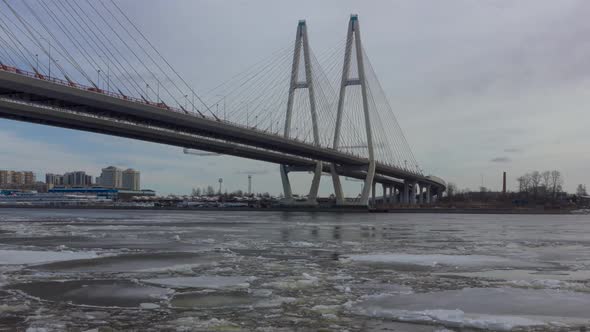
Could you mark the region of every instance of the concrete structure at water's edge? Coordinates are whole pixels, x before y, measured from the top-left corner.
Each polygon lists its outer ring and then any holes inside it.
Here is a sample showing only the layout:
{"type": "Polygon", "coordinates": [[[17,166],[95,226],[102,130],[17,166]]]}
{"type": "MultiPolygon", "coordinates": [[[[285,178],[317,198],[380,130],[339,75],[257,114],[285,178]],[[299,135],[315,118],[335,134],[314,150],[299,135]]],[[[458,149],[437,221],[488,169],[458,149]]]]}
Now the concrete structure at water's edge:
{"type": "Polygon", "coordinates": [[[92,187],[90,188],[54,188],[47,191],[50,193],[73,194],[94,195],[107,199],[110,199],[114,201],[119,200],[129,200],[134,197],[153,197],[157,194],[152,190],[129,190],[113,188],[92,187]]]}

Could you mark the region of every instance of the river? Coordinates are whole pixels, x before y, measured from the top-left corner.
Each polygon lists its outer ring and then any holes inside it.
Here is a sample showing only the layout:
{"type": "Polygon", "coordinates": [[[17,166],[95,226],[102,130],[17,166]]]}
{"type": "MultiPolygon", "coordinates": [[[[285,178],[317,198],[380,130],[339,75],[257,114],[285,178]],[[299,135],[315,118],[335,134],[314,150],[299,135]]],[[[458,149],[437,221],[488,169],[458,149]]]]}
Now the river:
{"type": "Polygon", "coordinates": [[[235,211],[145,211],[0,209],[0,331],[17,329],[30,332],[61,331],[318,331],[473,331],[482,330],[515,331],[584,331],[590,320],[590,217],[582,215],[509,215],[318,213],[235,211]]]}

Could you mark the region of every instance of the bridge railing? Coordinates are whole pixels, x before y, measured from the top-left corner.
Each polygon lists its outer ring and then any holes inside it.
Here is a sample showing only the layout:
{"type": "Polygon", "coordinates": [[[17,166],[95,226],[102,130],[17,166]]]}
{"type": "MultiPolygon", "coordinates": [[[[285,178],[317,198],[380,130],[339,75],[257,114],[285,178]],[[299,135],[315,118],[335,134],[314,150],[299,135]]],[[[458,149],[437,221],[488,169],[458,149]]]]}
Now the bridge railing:
{"type": "Polygon", "coordinates": [[[101,94],[120,99],[160,108],[184,114],[189,113],[181,109],[170,106],[162,102],[162,103],[153,102],[143,99],[114,92],[96,87],[97,86],[90,86],[74,82],[70,80],[66,80],[41,74],[35,72],[31,72],[18,68],[0,64],[0,70],[17,74],[37,79],[54,83],[61,85],[101,94]]]}

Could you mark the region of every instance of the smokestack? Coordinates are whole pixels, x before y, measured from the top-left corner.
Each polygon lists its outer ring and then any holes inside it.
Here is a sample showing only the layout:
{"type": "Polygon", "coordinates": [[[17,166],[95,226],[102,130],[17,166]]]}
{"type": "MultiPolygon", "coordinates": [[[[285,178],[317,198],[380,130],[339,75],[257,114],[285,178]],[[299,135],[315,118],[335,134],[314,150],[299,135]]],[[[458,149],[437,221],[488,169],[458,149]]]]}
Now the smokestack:
{"type": "Polygon", "coordinates": [[[506,172],[503,172],[503,191],[502,189],[503,194],[506,194],[506,172]]]}

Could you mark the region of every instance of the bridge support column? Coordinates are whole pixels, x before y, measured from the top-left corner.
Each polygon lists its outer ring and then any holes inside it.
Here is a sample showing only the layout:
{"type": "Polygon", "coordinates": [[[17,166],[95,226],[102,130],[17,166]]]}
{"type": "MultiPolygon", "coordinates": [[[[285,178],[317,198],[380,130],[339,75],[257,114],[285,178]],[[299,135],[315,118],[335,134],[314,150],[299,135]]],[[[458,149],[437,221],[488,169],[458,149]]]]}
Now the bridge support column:
{"type": "Polygon", "coordinates": [[[418,203],[419,205],[423,205],[424,203],[424,194],[423,192],[424,186],[421,182],[419,185],[418,183],[418,203]]]}
{"type": "MultiPolygon", "coordinates": [[[[313,131],[314,145],[320,146],[320,142],[318,125],[316,108],[314,84],[312,72],[306,24],[304,20],[300,20],[298,24],[295,43],[294,50],[289,92],[287,103],[287,111],[285,120],[284,137],[289,138],[290,134],[295,92],[298,89],[308,89],[311,118],[311,122],[313,131]],[[301,52],[303,52],[303,58],[305,74],[305,80],[299,83],[299,70],[301,59],[301,52]]],[[[317,204],[317,197],[323,168],[321,161],[316,161],[316,166],[314,170],[314,175],[306,204],[317,204]]],[[[288,204],[293,204],[291,185],[288,176],[288,171],[287,166],[281,164],[281,178],[283,185],[284,194],[288,204]]]]}
{"type": "Polygon", "coordinates": [[[431,189],[432,185],[430,184],[429,183],[426,187],[426,204],[431,205],[433,202],[432,191],[431,189]]]}
{"type": "Polygon", "coordinates": [[[344,205],[345,203],[343,191],[341,182],[340,177],[336,169],[336,165],[332,164],[330,166],[333,183],[334,188],[334,192],[336,199],[336,205],[344,205]]]}
{"type": "Polygon", "coordinates": [[[416,198],[417,182],[413,182],[411,187],[410,194],[410,205],[416,205],[416,198]]]}
{"type": "MultiPolygon", "coordinates": [[[[374,207],[376,204],[376,183],[374,182],[372,182],[371,187],[371,195],[372,197],[371,202],[374,207]]],[[[362,198],[361,199],[362,201],[362,198]]]]}
{"type": "Polygon", "coordinates": [[[394,203],[395,195],[395,188],[394,186],[390,186],[389,188],[389,192],[387,197],[387,201],[388,205],[393,205],[394,203]]]}
{"type": "Polygon", "coordinates": [[[403,190],[401,197],[402,201],[402,205],[409,205],[410,201],[409,200],[410,190],[408,181],[404,181],[404,185],[403,190]]]}
{"type": "MultiPolygon", "coordinates": [[[[374,153],[371,119],[369,109],[366,78],[365,77],[364,58],[361,41],[360,28],[357,15],[352,15],[350,18],[347,35],[339,97],[337,110],[333,145],[333,149],[338,150],[340,145],[342,120],[346,91],[346,87],[354,85],[360,85],[362,97],[362,105],[365,123],[365,130],[367,137],[367,145],[369,162],[364,185],[358,205],[368,206],[371,192],[373,186],[376,165],[374,153]],[[353,40],[354,42],[354,50],[356,54],[357,78],[350,78],[350,73],[351,61],[353,49],[353,40]]],[[[332,171],[334,179],[338,175],[333,167],[332,171]]],[[[337,181],[334,181],[335,189],[338,185],[337,181]]]]}
{"type": "Polygon", "coordinates": [[[280,172],[283,188],[284,197],[286,201],[292,201],[292,191],[289,177],[288,176],[288,166],[286,165],[280,165],[280,172]]]}
{"type": "Polygon", "coordinates": [[[315,168],[311,186],[308,196],[309,201],[312,202],[317,202],[317,200],[322,173],[323,168],[323,164],[320,160],[316,162],[316,166],[315,168]]]}

